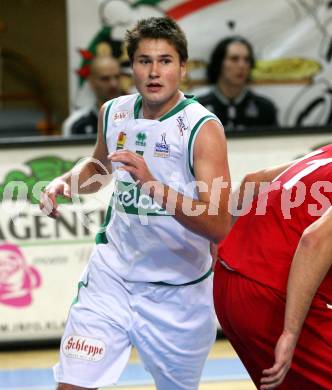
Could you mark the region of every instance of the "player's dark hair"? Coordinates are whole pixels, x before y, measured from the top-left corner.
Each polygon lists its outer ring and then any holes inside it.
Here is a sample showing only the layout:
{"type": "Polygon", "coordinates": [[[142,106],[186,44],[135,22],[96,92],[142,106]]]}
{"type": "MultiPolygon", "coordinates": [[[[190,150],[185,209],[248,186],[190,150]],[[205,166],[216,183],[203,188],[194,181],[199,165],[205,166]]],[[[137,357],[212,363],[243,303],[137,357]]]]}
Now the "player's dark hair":
{"type": "Polygon", "coordinates": [[[249,54],[249,59],[251,70],[255,65],[255,60],[253,48],[251,44],[244,38],[240,36],[230,36],[220,41],[214,49],[211,55],[209,63],[207,69],[207,78],[210,84],[215,84],[219,77],[220,73],[222,69],[222,66],[227,54],[227,50],[230,44],[235,43],[240,43],[246,46],[248,50],[249,54]]]}
{"type": "Polygon", "coordinates": [[[125,41],[127,45],[127,51],[131,63],[133,63],[134,55],[141,40],[146,39],[165,39],[175,48],[178,53],[182,63],[186,62],[188,58],[187,40],[183,31],[175,21],[168,17],[152,17],[140,20],[132,30],[127,30],[125,41]]]}

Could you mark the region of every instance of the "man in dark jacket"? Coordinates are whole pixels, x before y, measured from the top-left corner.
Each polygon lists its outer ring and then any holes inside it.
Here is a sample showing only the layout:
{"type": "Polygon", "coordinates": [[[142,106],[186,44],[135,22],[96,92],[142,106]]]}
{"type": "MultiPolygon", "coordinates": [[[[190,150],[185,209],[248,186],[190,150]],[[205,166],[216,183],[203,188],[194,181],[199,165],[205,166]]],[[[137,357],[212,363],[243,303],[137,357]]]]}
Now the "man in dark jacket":
{"type": "Polygon", "coordinates": [[[207,70],[207,75],[209,82],[215,86],[209,93],[200,97],[198,101],[219,117],[227,131],[238,131],[246,128],[276,126],[277,124],[277,112],[273,103],[265,97],[256,94],[247,88],[250,78],[250,74],[255,62],[252,46],[244,38],[237,36],[233,36],[223,40],[217,45],[212,54],[207,70]]]}

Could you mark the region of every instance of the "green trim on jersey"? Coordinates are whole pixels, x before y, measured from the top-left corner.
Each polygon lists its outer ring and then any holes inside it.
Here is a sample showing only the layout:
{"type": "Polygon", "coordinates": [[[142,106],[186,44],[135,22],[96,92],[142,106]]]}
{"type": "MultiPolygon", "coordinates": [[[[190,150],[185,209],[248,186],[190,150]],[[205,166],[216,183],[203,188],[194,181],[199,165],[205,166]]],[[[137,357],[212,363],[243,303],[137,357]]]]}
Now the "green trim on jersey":
{"type": "Polygon", "coordinates": [[[134,109],[134,119],[138,119],[139,116],[139,112],[142,106],[142,96],[140,95],[139,94],[135,102],[134,109]]]}
{"type": "Polygon", "coordinates": [[[198,103],[196,102],[198,101],[193,98],[188,98],[190,99],[183,100],[175,107],[170,111],[166,114],[162,116],[159,120],[160,122],[163,121],[176,114],[187,106],[193,103],[198,103]]]}
{"type": "Polygon", "coordinates": [[[196,124],[193,128],[190,135],[188,145],[188,150],[189,166],[190,172],[191,172],[193,176],[195,176],[194,172],[193,163],[193,153],[194,139],[195,141],[197,134],[198,136],[198,131],[205,122],[211,119],[218,121],[218,119],[213,115],[208,115],[203,117],[196,123],[196,124]]]}
{"type": "Polygon", "coordinates": [[[76,304],[78,302],[80,289],[83,287],[87,288],[89,283],[89,273],[87,276],[87,280],[85,284],[83,281],[81,281],[78,283],[78,289],[77,294],[72,303],[72,305],[76,304]]]}
{"type": "MultiPolygon", "coordinates": [[[[176,114],[187,106],[193,103],[197,103],[197,99],[193,96],[189,96],[184,100],[183,100],[176,106],[171,110],[160,118],[159,119],[160,123],[161,122],[167,119],[176,114]]],[[[140,110],[142,106],[142,97],[143,96],[139,95],[136,100],[134,108],[134,118],[138,120],[140,110]]]]}
{"type": "Polygon", "coordinates": [[[106,142],[107,126],[109,114],[110,109],[112,105],[116,99],[112,99],[108,104],[107,108],[105,110],[103,120],[103,134],[105,142],[106,142]]]}
{"type": "Polygon", "coordinates": [[[212,268],[211,268],[201,277],[193,281],[182,284],[172,284],[160,281],[161,282],[149,282],[152,284],[166,286],[172,286],[177,287],[193,285],[199,283],[211,275],[213,271],[212,272],[212,268]]]}
{"type": "Polygon", "coordinates": [[[112,208],[111,204],[110,204],[107,211],[104,223],[101,225],[100,230],[96,235],[95,239],[95,243],[98,244],[107,244],[108,242],[106,234],[106,229],[110,221],[112,213],[112,208]]]}

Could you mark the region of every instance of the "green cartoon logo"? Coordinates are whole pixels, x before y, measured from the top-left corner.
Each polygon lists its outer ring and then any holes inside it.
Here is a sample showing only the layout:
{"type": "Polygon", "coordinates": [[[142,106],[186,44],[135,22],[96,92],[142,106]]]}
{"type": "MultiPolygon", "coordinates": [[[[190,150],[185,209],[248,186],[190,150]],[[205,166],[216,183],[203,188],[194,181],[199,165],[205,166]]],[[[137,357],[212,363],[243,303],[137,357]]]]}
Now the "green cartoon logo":
{"type": "MultiPolygon", "coordinates": [[[[75,166],[76,161],[64,160],[58,157],[52,156],[46,156],[24,162],[25,164],[30,170],[30,175],[20,170],[13,170],[8,172],[4,179],[3,183],[0,183],[0,201],[3,201],[10,193],[10,199],[15,201],[21,199],[27,200],[34,204],[39,203],[39,198],[40,192],[47,183],[71,169],[75,166]],[[41,181],[44,185],[36,190],[37,186],[41,181]]],[[[70,200],[59,196],[58,203],[70,203],[70,200]]]]}

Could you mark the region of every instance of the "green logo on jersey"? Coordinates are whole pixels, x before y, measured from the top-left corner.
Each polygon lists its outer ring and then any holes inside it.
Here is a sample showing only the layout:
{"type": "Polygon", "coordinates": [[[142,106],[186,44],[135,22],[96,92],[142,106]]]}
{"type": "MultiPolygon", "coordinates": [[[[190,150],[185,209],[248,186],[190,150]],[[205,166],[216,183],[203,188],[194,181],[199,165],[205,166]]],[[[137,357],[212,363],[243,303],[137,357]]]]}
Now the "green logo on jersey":
{"type": "Polygon", "coordinates": [[[147,137],[145,133],[143,132],[139,132],[136,136],[136,140],[135,144],[136,146],[140,146],[145,147],[146,145],[146,139],[147,137]]]}
{"type": "Polygon", "coordinates": [[[113,206],[119,211],[134,215],[163,216],[168,215],[167,211],[161,207],[148,195],[142,193],[135,183],[123,182],[119,181],[113,195],[113,206]]]}

